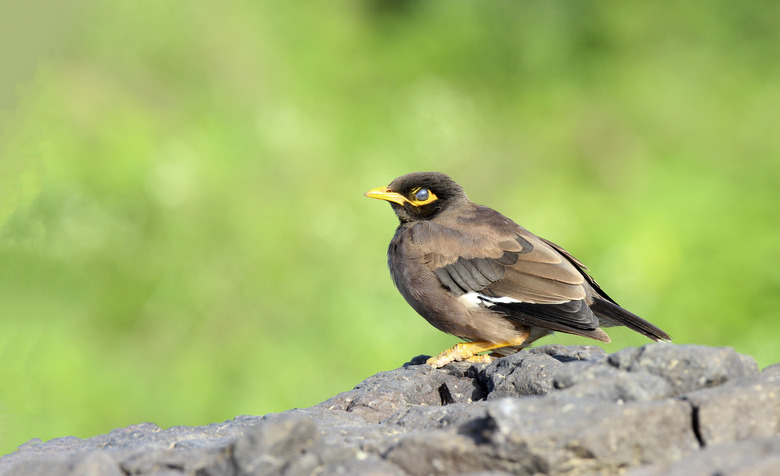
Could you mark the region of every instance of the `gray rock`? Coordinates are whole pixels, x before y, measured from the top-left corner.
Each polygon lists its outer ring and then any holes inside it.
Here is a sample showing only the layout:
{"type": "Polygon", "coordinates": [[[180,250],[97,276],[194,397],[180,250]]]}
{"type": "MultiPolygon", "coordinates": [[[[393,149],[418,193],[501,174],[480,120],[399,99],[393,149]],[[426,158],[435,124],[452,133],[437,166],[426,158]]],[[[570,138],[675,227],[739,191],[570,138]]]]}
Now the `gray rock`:
{"type": "Polygon", "coordinates": [[[668,381],[661,377],[644,371],[629,372],[613,367],[602,361],[597,363],[589,362],[573,362],[560,371],[554,378],[554,388],[562,390],[555,396],[578,397],[588,397],[613,401],[619,403],[632,401],[651,400],[672,396],[672,388],[668,381]]]}
{"type": "Polygon", "coordinates": [[[536,353],[548,355],[563,363],[578,361],[604,361],[608,356],[602,348],[594,346],[566,346],[555,344],[550,345],[545,345],[527,350],[528,353],[536,353]]]}
{"type": "Polygon", "coordinates": [[[669,399],[656,402],[642,402],[620,405],[593,399],[552,400],[535,398],[531,399],[507,399],[491,403],[488,412],[497,430],[488,435],[491,443],[508,454],[526,453],[541,456],[552,473],[565,473],[616,472],[623,468],[662,461],[673,461],[700,448],[690,422],[690,408],[685,403],[669,399]]]}
{"type": "Polygon", "coordinates": [[[714,445],[693,453],[672,464],[660,464],[635,468],[625,474],[629,476],[678,476],[701,475],[736,476],[776,476],[780,468],[780,435],[769,438],[754,439],[714,445]]]}
{"type": "Polygon", "coordinates": [[[644,346],[640,348],[627,348],[608,356],[608,362],[617,368],[630,371],[644,371],[661,377],[668,381],[675,396],[701,388],[719,385],[729,380],[758,374],[758,367],[754,359],[737,353],[732,348],[714,348],[692,345],[676,345],[659,343],[644,346]]]}
{"type": "Polygon", "coordinates": [[[293,470],[301,470],[311,466],[316,467],[318,461],[315,456],[312,461],[313,449],[321,442],[317,424],[312,419],[302,415],[290,414],[292,415],[277,415],[262,422],[251,428],[231,446],[234,462],[239,474],[306,474],[306,472],[293,473],[293,470]]]}
{"type": "Polygon", "coordinates": [[[541,353],[519,352],[519,353],[500,359],[483,369],[480,375],[480,380],[483,384],[489,400],[513,396],[545,395],[553,391],[553,378],[563,365],[560,361],[549,355],[541,353]]]}
{"type": "Polygon", "coordinates": [[[407,474],[399,467],[387,461],[374,456],[370,456],[363,459],[356,459],[338,464],[326,466],[320,474],[327,475],[360,476],[403,476],[407,474]]]}
{"type": "Polygon", "coordinates": [[[433,369],[424,363],[425,355],[419,365],[408,364],[401,368],[376,374],[358,385],[354,389],[331,398],[317,406],[319,409],[338,410],[357,413],[367,421],[378,422],[400,409],[421,405],[439,405],[452,403],[477,401],[485,398],[485,390],[474,378],[474,366],[464,363],[451,364],[443,369],[433,369]]]}
{"type": "Polygon", "coordinates": [[[96,451],[70,458],[46,457],[25,459],[14,467],[15,474],[57,476],[75,475],[90,476],[122,476],[126,474],[121,469],[118,463],[107,452],[96,451]]]}
{"type": "Polygon", "coordinates": [[[492,470],[503,471],[515,474],[526,474],[543,473],[546,469],[540,460],[538,465],[528,467],[520,457],[510,459],[500,457],[493,447],[484,447],[479,445],[471,438],[461,435],[456,432],[448,431],[444,432],[421,432],[411,433],[402,438],[390,448],[386,455],[387,459],[402,468],[408,475],[445,475],[492,470]]]}
{"type": "Polygon", "coordinates": [[[780,433],[780,372],[766,370],[757,376],[747,377],[716,387],[704,389],[688,393],[683,398],[694,406],[694,422],[702,445],[710,445],[747,439],[770,437],[780,433]]]}
{"type": "Polygon", "coordinates": [[[0,459],[0,476],[36,474],[66,475],[295,475],[318,474],[396,476],[410,475],[605,474],[774,474],[780,459],[780,364],[759,371],[753,360],[730,349],[652,344],[607,355],[597,347],[541,346],[486,364],[453,363],[441,369],[430,369],[422,355],[399,369],[380,373],[316,406],[261,417],[241,416],[227,422],[205,426],[162,429],[150,423],[136,425],[84,440],[70,437],[43,442],[35,439],[0,459]]]}

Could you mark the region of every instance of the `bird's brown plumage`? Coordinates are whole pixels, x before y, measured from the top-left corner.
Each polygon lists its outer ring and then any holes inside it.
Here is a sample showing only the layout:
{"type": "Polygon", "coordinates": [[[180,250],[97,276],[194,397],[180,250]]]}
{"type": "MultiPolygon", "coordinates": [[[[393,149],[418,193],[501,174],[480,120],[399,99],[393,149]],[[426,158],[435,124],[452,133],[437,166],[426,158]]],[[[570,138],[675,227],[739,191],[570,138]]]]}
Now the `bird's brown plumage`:
{"type": "MultiPolygon", "coordinates": [[[[461,188],[446,175],[435,172],[412,173],[395,179],[390,185],[367,192],[367,196],[389,201],[401,222],[390,244],[387,262],[396,286],[412,307],[438,329],[476,343],[486,343],[499,354],[523,347],[538,338],[556,330],[609,342],[609,337],[599,327],[625,325],[655,340],[668,340],[669,336],[655,326],[620,307],[603,292],[582,263],[560,247],[535,235],[494,210],[471,202],[461,188]]],[[[464,357],[453,348],[448,351],[458,355],[440,357],[435,366],[464,357]]]]}

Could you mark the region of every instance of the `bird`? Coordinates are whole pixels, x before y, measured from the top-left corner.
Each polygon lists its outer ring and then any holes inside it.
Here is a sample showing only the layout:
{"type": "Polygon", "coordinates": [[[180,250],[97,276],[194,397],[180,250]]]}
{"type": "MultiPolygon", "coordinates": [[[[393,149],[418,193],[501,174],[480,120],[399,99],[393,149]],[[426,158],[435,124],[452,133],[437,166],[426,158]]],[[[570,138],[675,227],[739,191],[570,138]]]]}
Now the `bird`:
{"type": "Polygon", "coordinates": [[[439,368],[455,361],[486,363],[517,352],[539,339],[556,331],[586,337],[607,343],[611,340],[602,327],[625,326],[655,341],[672,341],[666,332],[620,306],[601,289],[584,264],[560,246],[534,234],[495,210],[470,201],[462,187],[446,174],[439,172],[414,172],[396,178],[389,185],[374,188],[364,193],[366,197],[388,201],[400,221],[386,253],[393,283],[411,307],[437,329],[465,340],[427,360],[430,367],[439,368]]]}

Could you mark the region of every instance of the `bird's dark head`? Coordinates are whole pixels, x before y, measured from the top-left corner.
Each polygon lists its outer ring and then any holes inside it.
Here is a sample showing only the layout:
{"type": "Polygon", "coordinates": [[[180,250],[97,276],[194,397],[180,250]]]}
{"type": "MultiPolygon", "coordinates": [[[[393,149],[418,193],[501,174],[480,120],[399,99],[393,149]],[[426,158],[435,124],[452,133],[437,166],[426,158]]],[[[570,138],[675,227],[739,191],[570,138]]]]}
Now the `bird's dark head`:
{"type": "Polygon", "coordinates": [[[389,201],[401,223],[431,219],[453,204],[467,200],[466,194],[460,186],[445,174],[437,172],[415,172],[396,178],[388,186],[375,188],[365,193],[367,197],[389,201]]]}

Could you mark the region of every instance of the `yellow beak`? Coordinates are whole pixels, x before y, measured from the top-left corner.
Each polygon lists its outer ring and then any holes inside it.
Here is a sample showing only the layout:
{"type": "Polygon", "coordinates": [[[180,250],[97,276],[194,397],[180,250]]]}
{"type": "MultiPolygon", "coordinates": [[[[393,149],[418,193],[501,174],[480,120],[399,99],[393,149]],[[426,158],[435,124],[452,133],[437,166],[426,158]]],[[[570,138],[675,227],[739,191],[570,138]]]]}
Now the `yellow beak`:
{"type": "Polygon", "coordinates": [[[364,196],[371,198],[379,199],[388,201],[403,205],[409,201],[401,195],[397,193],[392,191],[388,186],[383,186],[372,189],[364,193],[364,196]]]}

